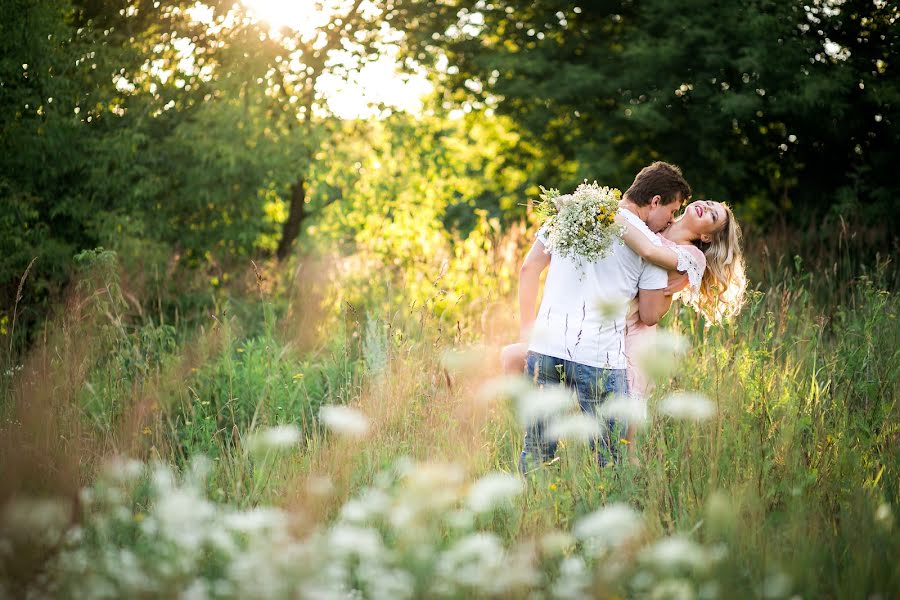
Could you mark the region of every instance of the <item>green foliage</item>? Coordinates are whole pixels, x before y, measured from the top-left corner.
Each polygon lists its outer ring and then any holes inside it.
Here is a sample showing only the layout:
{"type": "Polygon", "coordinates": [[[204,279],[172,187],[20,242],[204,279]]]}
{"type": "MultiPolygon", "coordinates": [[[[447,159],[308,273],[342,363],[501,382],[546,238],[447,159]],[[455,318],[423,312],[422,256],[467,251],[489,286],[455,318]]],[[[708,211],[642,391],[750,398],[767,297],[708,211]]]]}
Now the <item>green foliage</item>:
{"type": "MultiPolygon", "coordinates": [[[[835,7],[797,1],[779,2],[710,3],[701,1],[601,2],[582,7],[558,1],[522,2],[514,0],[489,3],[463,1],[447,3],[423,16],[411,30],[410,53],[418,57],[447,55],[451,68],[438,79],[461,102],[497,108],[552,155],[531,181],[553,181],[568,189],[584,178],[626,189],[636,171],[656,158],[680,164],[698,195],[733,201],[745,215],[760,218],[783,214],[797,224],[828,211],[863,213],[872,222],[892,215],[890,156],[896,153],[898,113],[897,56],[897,8],[889,3],[845,2],[835,7]]],[[[418,2],[398,3],[398,14],[414,13],[418,2]]]]}

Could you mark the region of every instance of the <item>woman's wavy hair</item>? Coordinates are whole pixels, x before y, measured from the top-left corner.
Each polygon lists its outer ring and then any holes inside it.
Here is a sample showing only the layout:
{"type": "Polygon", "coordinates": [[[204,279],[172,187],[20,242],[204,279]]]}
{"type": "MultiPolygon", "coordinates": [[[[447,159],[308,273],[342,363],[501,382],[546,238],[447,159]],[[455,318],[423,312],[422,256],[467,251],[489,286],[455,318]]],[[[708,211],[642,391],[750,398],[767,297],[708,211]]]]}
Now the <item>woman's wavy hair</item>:
{"type": "Polygon", "coordinates": [[[697,293],[686,289],[682,296],[683,300],[704,316],[709,324],[716,323],[730,319],[739,313],[743,305],[747,283],[743,253],[741,247],[742,233],[731,208],[727,204],[721,203],[728,217],[725,226],[713,235],[712,241],[708,243],[697,240],[694,244],[704,253],[706,260],[706,267],[697,293]]]}

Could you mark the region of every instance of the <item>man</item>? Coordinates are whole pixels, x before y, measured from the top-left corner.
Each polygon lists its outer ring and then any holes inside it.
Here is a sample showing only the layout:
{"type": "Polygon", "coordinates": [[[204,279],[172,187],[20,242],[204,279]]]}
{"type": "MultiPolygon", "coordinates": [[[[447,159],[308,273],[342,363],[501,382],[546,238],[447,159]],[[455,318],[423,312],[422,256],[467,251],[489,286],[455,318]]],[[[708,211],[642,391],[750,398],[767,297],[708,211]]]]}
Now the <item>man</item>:
{"type": "MultiPolygon", "coordinates": [[[[668,309],[671,299],[664,294],[668,279],[666,271],[644,261],[624,244],[616,244],[607,257],[581,267],[571,258],[557,257],[553,259],[545,251],[545,234],[542,229],[519,271],[519,292],[521,338],[529,341],[525,373],[539,385],[563,383],[576,392],[581,409],[592,415],[611,394],[628,394],[624,345],[626,302],[637,295],[641,322],[654,325],[668,309]],[[535,307],[540,275],[549,266],[541,306],[535,318],[535,307]]],[[[678,167],[664,162],[655,162],[640,171],[622,198],[619,210],[634,226],[659,243],[654,233],[667,228],[681,204],[691,196],[691,190],[678,167]]],[[[533,470],[555,453],[556,442],[544,438],[544,423],[539,422],[527,429],[519,467],[523,473],[533,470]]],[[[620,420],[610,420],[599,441],[598,460],[602,466],[617,458],[619,441],[628,425],[620,420]]]]}

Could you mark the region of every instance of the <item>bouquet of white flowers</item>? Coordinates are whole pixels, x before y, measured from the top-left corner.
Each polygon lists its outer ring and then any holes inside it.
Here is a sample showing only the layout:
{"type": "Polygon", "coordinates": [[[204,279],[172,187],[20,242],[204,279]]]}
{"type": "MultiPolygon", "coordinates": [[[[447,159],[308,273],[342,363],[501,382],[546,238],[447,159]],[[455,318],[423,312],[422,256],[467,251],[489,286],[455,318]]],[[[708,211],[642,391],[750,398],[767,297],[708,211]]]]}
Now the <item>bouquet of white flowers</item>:
{"type": "Polygon", "coordinates": [[[547,240],[545,247],[547,252],[554,255],[573,258],[581,265],[584,261],[593,262],[606,256],[615,242],[620,241],[623,233],[623,228],[615,223],[615,218],[621,193],[618,189],[599,186],[596,182],[589,184],[585,181],[571,194],[561,195],[558,190],[541,188],[540,201],[537,208],[539,213],[546,216],[547,240]]]}

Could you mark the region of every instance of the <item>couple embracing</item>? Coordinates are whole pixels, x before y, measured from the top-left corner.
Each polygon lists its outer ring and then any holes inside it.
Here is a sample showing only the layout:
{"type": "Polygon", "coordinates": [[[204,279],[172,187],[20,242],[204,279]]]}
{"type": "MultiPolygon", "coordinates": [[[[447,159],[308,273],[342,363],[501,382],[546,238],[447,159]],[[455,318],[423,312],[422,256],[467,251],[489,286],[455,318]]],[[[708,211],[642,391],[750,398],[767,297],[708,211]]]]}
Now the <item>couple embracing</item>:
{"type": "MultiPolygon", "coordinates": [[[[654,335],[656,323],[669,309],[674,293],[713,323],[738,312],[746,284],[740,247],[740,229],[729,206],[715,201],[691,202],[677,219],[676,213],[691,196],[691,189],[677,166],[657,161],[640,171],[620,202],[617,222],[624,227],[623,244],[616,244],[606,257],[581,266],[570,257],[552,256],[546,252],[546,228],[541,229],[519,272],[519,293],[521,342],[505,347],[502,354],[504,370],[524,372],[540,387],[563,383],[575,392],[582,411],[595,415],[603,402],[614,396],[646,397],[650,384],[634,359],[636,349],[654,335]],[[540,275],[549,267],[540,308],[535,311],[540,275]]],[[[538,422],[527,429],[519,466],[521,473],[532,471],[554,455],[557,443],[545,436],[545,423],[538,422]]],[[[629,424],[618,418],[608,420],[595,446],[600,466],[619,460],[623,439],[634,436],[629,424]]]]}

